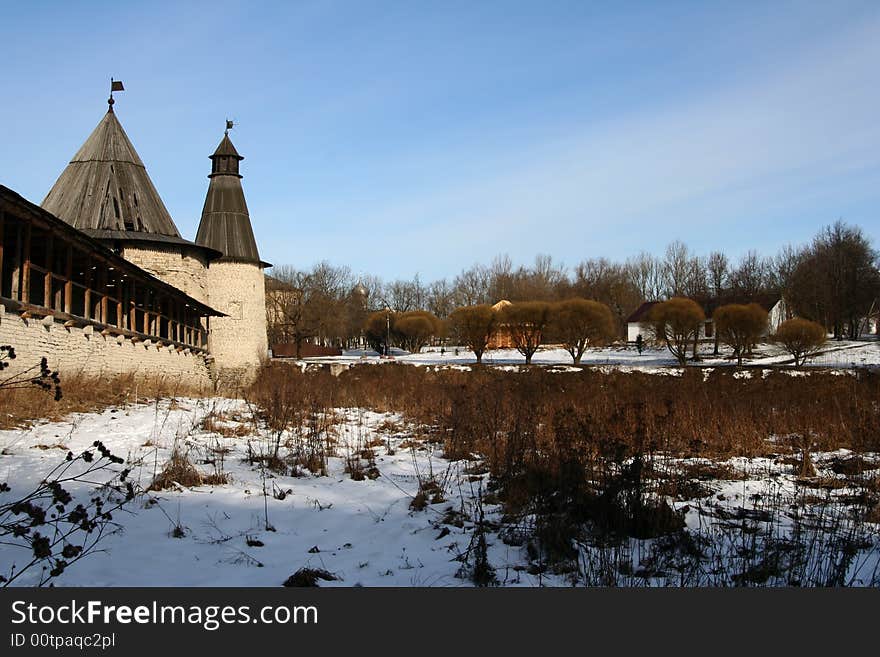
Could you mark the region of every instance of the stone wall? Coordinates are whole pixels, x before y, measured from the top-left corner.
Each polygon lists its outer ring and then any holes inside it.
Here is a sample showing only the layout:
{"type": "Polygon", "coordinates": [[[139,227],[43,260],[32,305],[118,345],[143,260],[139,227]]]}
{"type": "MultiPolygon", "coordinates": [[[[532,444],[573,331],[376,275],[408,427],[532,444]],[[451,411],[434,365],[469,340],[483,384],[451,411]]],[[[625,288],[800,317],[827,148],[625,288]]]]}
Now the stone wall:
{"type": "Polygon", "coordinates": [[[218,370],[230,369],[251,372],[267,358],[268,349],[264,275],[259,265],[236,262],[215,262],[210,265],[207,276],[209,295],[208,304],[229,317],[210,317],[210,329],[208,341],[209,350],[215,361],[218,370]]]}
{"type": "Polygon", "coordinates": [[[203,303],[208,303],[208,296],[206,274],[207,262],[204,256],[197,250],[179,246],[156,243],[124,245],[123,257],[167,283],[179,289],[188,295],[203,303]]]}
{"type": "Polygon", "coordinates": [[[103,336],[98,329],[73,327],[67,328],[60,321],[37,319],[24,319],[0,306],[0,345],[13,345],[17,358],[10,362],[10,368],[3,371],[1,379],[38,364],[45,355],[51,369],[60,371],[62,377],[80,374],[92,376],[112,376],[122,374],[134,374],[152,378],[163,376],[185,381],[188,386],[207,387],[211,385],[209,369],[202,354],[165,347],[158,348],[155,344],[138,343],[112,335],[103,336]]]}

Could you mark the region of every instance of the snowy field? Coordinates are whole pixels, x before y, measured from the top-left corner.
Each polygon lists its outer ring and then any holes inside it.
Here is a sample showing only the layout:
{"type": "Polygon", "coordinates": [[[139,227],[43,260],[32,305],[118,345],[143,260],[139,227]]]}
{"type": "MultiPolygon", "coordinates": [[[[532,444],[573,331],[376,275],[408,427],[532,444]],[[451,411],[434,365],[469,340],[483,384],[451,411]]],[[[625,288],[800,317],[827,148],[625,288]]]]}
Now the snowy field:
{"type": "MultiPolygon", "coordinates": [[[[267,447],[269,439],[242,400],[184,399],[76,415],[64,422],[39,424],[27,429],[0,431],[0,480],[12,488],[0,494],[0,506],[31,490],[68,452],[81,453],[99,439],[132,468],[132,479],[145,491],[178,445],[205,475],[218,470],[229,474],[229,483],[144,492],[114,516],[113,533],[101,540],[101,549],[75,564],[57,579],[56,586],[279,586],[301,568],[322,569],[337,579],[319,582],[323,586],[469,586],[473,563],[477,493],[487,496],[486,476],[475,462],[447,462],[439,446],[396,416],[338,408],[317,437],[332,450],[325,477],[304,470],[296,477],[276,474],[248,457],[267,447]],[[351,477],[352,462],[367,474],[359,481],[351,477]],[[420,489],[430,491],[422,504],[412,504],[420,489]]],[[[761,536],[770,541],[784,541],[796,517],[811,521],[798,527],[821,527],[835,508],[835,526],[846,525],[848,499],[854,492],[832,466],[850,457],[844,450],[812,455],[824,488],[812,490],[796,483],[795,467],[781,458],[735,459],[718,465],[712,477],[694,474],[691,498],[668,498],[694,532],[716,532],[735,562],[740,537],[761,536]],[[796,505],[807,494],[820,501],[821,512],[796,505]]],[[[537,565],[517,533],[522,528],[506,524],[490,495],[485,499],[483,524],[488,559],[500,586],[596,584],[570,572],[553,572],[537,565]]],[[[654,541],[633,541],[622,547],[579,545],[582,565],[613,558],[632,583],[675,585],[683,567],[669,561],[682,558],[680,546],[666,552],[660,567],[654,541]]],[[[877,525],[868,524],[850,531],[860,548],[845,569],[846,584],[878,585],[877,525]]],[[[27,550],[0,544],[0,561],[7,576],[9,564],[27,557],[27,550]]],[[[869,476],[877,476],[880,462],[875,454],[861,455],[869,476]]],[[[697,468],[706,463],[668,459],[663,466],[697,468]]],[[[34,585],[41,573],[34,571],[17,580],[16,585],[34,585]]],[[[698,584],[730,583],[715,570],[717,581],[701,574],[698,584]]],[[[91,488],[81,484],[70,491],[84,500],[91,488]]],[[[717,552],[706,560],[728,558],[717,552]]],[[[814,570],[831,567],[814,563],[814,570]]]]}
{"type": "MultiPolygon", "coordinates": [[[[476,362],[474,354],[463,347],[452,346],[443,349],[430,346],[417,355],[394,349],[391,360],[382,359],[375,351],[351,350],[340,356],[303,359],[306,362],[351,364],[367,362],[371,363],[400,362],[418,365],[445,366],[467,366],[476,362]]],[[[658,368],[678,367],[677,363],[666,348],[646,347],[640,355],[633,345],[625,347],[616,346],[585,352],[581,362],[582,366],[608,366],[652,371],[658,368]]],[[[807,367],[836,368],[848,368],[880,365],[880,341],[831,341],[807,363],[807,367]]],[[[756,350],[755,357],[743,361],[746,366],[775,366],[792,364],[792,359],[784,350],[773,344],[761,344],[756,350]]],[[[565,349],[544,347],[533,356],[533,365],[560,366],[572,365],[572,358],[565,349]]],[[[524,357],[514,349],[487,350],[482,363],[492,366],[514,366],[524,364],[524,357]]],[[[699,350],[702,366],[713,367],[737,364],[729,355],[730,350],[722,347],[719,356],[713,356],[713,345],[702,344],[699,350]]]]}

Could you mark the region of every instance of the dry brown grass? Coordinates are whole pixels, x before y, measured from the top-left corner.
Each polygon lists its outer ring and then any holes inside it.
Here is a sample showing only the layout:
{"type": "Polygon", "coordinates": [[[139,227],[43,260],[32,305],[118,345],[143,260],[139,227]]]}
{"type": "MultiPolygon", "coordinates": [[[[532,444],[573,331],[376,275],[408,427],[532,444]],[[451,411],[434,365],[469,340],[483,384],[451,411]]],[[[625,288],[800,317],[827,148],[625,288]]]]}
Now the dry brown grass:
{"type": "MultiPolygon", "coordinates": [[[[334,377],[326,372],[302,372],[279,363],[262,370],[259,386],[267,395],[268,408],[283,409],[288,417],[307,416],[315,409],[346,407],[398,413],[423,431],[402,444],[417,449],[423,441],[441,440],[447,459],[479,460],[487,468],[495,491],[509,517],[539,517],[542,549],[565,555],[572,533],[588,519],[603,531],[646,538],[674,530],[681,523],[662,495],[685,499],[711,493],[706,479],[742,479],[743,474],[716,464],[687,466],[669,476],[654,468],[658,456],[719,461],[733,456],[790,458],[796,474],[811,474],[809,452],[847,448],[859,452],[880,450],[880,373],[863,371],[842,377],[817,371],[806,377],[792,377],[781,371],[747,379],[734,377],[735,370],[686,368],[682,376],[600,371],[549,372],[541,367],[515,373],[480,367],[472,371],[438,370],[399,365],[353,367],[334,377]],[[283,388],[295,393],[286,397],[283,388]]],[[[353,459],[352,476],[359,476],[360,459],[353,459]]],[[[832,485],[810,476],[811,485],[832,485]]]]}
{"type": "MultiPolygon", "coordinates": [[[[661,452],[687,457],[769,456],[781,447],[769,441],[772,436],[789,436],[793,454],[802,455],[802,436],[809,436],[812,451],[844,447],[858,451],[880,451],[880,414],[875,403],[880,396],[880,373],[865,371],[843,377],[815,371],[809,377],[791,377],[782,372],[771,372],[765,377],[735,378],[733,370],[715,370],[705,377],[702,369],[687,369],[681,377],[633,373],[591,371],[551,373],[538,368],[516,373],[486,368],[472,371],[432,370],[404,365],[351,368],[334,377],[324,371],[303,372],[282,364],[271,365],[261,372],[259,386],[272,392],[273,402],[297,416],[279,397],[299,408],[362,407],[381,412],[399,412],[416,423],[431,427],[443,437],[447,456],[466,456],[472,452],[499,456],[514,440],[523,439],[525,448],[550,452],[560,436],[580,443],[584,455],[605,455],[661,452]],[[286,396],[283,389],[296,393],[286,396]]],[[[396,429],[390,422],[382,432],[396,429]]]]}
{"type": "Polygon", "coordinates": [[[227,473],[217,472],[209,474],[201,473],[193,464],[189,457],[188,453],[178,446],[175,446],[169,459],[159,474],[155,478],[147,490],[154,491],[172,489],[180,486],[188,488],[203,485],[219,485],[229,483],[229,477],[227,473]]]}
{"type": "Polygon", "coordinates": [[[208,414],[202,421],[200,426],[205,431],[218,434],[228,438],[240,438],[250,435],[253,431],[253,427],[232,420],[227,416],[223,414],[208,414]]]}
{"type": "Polygon", "coordinates": [[[211,391],[181,384],[180,380],[162,377],[144,377],[132,375],[121,375],[112,377],[61,376],[61,384],[63,395],[61,400],[56,402],[51,395],[36,387],[12,390],[0,390],[0,430],[25,426],[37,420],[61,421],[72,413],[101,411],[108,408],[123,407],[136,403],[148,403],[157,399],[180,397],[204,397],[211,391]]]}

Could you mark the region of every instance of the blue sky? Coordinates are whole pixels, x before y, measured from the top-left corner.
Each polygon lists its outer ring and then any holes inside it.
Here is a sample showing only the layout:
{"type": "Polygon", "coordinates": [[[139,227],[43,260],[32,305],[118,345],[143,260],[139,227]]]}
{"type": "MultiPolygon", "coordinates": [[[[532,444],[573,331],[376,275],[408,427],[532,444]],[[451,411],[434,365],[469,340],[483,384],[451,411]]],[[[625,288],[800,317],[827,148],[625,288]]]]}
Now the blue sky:
{"type": "Polygon", "coordinates": [[[864,2],[239,2],[4,2],[0,181],[38,204],[103,114],[110,76],[125,81],[115,109],[184,237],[194,238],[207,185],[208,161],[229,116],[239,122],[231,137],[245,158],[241,173],[262,258],[303,268],[323,259],[387,278],[440,278],[503,253],[526,265],[540,252],[568,265],[599,255],[621,260],[642,250],[660,253],[669,241],[681,238],[699,253],[721,248],[735,257],[753,247],[769,254],[788,242],[800,243],[837,218],[859,225],[877,245],[880,228],[880,2],[864,2]]]}

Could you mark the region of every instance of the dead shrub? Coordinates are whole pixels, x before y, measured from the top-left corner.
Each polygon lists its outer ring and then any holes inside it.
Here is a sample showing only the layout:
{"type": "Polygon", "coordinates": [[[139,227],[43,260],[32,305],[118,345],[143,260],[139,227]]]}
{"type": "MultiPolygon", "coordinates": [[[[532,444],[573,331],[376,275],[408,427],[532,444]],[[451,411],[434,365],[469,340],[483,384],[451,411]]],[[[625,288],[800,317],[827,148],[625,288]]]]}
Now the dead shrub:
{"type": "Polygon", "coordinates": [[[147,490],[152,491],[167,490],[181,486],[189,488],[204,485],[221,485],[229,482],[229,473],[220,473],[202,474],[192,463],[188,454],[177,445],[175,445],[169,458],[162,470],[154,479],[147,490]]]}
{"type": "Polygon", "coordinates": [[[318,587],[318,580],[329,581],[335,581],[339,578],[326,570],[318,568],[301,568],[285,580],[282,586],[289,587],[318,587]]]}

